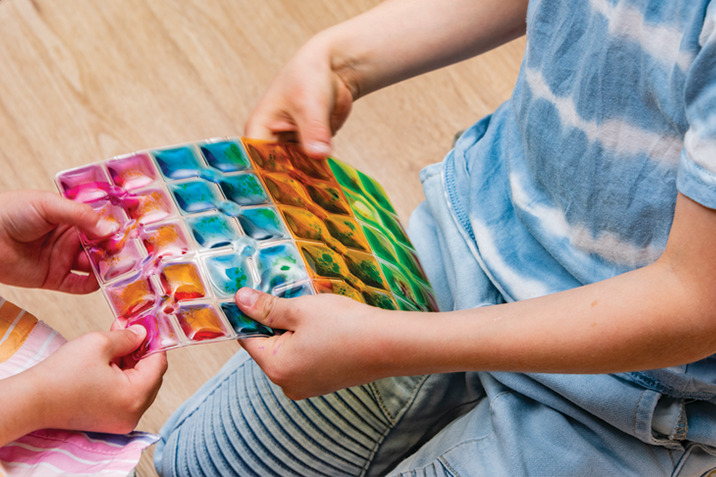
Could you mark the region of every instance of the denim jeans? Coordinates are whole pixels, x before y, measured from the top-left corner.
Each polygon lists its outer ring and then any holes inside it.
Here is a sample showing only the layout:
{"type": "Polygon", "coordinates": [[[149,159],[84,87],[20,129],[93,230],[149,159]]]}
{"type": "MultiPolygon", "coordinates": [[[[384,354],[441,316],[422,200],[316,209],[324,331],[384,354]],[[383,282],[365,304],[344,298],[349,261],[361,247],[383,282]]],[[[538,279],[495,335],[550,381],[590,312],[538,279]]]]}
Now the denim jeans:
{"type": "Polygon", "coordinates": [[[503,475],[701,475],[716,465],[713,448],[684,440],[670,440],[666,434],[659,439],[653,427],[677,427],[678,413],[663,412],[659,426],[655,422],[662,396],[612,375],[526,375],[507,373],[464,373],[387,379],[324,396],[300,401],[290,401],[265,376],[245,352],[240,351],[166,423],[154,457],[160,475],[209,476],[283,476],[444,475],[448,476],[503,475]]]}

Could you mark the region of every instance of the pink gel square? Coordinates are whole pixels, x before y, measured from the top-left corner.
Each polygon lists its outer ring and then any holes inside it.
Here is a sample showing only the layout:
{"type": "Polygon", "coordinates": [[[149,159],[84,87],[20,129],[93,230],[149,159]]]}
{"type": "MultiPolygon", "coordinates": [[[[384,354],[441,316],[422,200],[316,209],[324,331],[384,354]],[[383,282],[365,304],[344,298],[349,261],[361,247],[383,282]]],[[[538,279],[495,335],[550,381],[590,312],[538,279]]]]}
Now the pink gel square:
{"type": "Polygon", "coordinates": [[[178,346],[179,340],[169,317],[162,313],[155,315],[151,313],[146,313],[133,318],[129,319],[126,326],[139,325],[143,327],[148,331],[145,339],[141,346],[132,355],[138,359],[153,353],[178,346]]]}
{"type": "Polygon", "coordinates": [[[71,170],[64,173],[57,178],[64,195],[68,198],[77,201],[86,203],[98,200],[106,197],[111,186],[101,166],[97,165],[92,165],[85,167],[71,170]]]}
{"type": "Polygon", "coordinates": [[[157,177],[154,166],[148,154],[143,153],[107,161],[107,167],[111,177],[116,185],[127,190],[132,190],[144,187],[155,181],[157,177]]]}
{"type": "Polygon", "coordinates": [[[131,197],[126,199],[127,211],[130,217],[142,224],[149,224],[158,222],[170,216],[175,211],[170,198],[163,189],[148,189],[131,197]]]}

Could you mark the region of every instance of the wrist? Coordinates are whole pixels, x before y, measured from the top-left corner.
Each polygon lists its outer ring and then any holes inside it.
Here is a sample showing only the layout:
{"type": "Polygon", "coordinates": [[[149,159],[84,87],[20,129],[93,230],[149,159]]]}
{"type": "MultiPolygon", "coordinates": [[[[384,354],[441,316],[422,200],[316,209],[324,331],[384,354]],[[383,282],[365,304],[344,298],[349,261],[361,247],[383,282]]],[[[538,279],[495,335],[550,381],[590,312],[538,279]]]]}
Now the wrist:
{"type": "Polygon", "coordinates": [[[444,353],[450,353],[449,343],[445,343],[445,320],[449,317],[443,313],[436,313],[393,311],[382,310],[375,317],[375,332],[368,334],[368,339],[372,342],[366,347],[370,353],[367,358],[367,364],[383,377],[416,375],[440,372],[445,360],[444,353]]]}
{"type": "Polygon", "coordinates": [[[342,24],[321,31],[308,41],[304,47],[315,58],[327,65],[330,70],[345,86],[351,94],[353,102],[380,87],[375,85],[377,75],[372,71],[371,62],[372,55],[365,43],[360,40],[356,40],[356,35],[352,34],[350,29],[346,29],[342,24]]]}
{"type": "Polygon", "coordinates": [[[32,373],[28,370],[0,381],[0,407],[2,411],[0,419],[0,447],[40,428],[47,427],[44,423],[43,416],[45,415],[40,395],[37,391],[41,384],[36,382],[32,373]]]}

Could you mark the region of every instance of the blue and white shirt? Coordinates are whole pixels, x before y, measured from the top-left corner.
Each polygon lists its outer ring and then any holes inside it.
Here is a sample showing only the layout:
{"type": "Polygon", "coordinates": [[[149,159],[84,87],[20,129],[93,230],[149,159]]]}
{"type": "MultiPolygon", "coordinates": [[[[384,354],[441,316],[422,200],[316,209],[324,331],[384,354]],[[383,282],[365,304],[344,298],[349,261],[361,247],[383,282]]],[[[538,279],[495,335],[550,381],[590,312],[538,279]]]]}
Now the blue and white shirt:
{"type": "MultiPolygon", "coordinates": [[[[657,259],[664,249],[671,226],[677,191],[710,208],[716,208],[716,5],[706,0],[671,1],[655,0],[587,0],[570,2],[533,0],[528,8],[526,53],[512,97],[493,114],[466,131],[444,163],[444,180],[448,203],[464,235],[474,246],[477,260],[506,301],[526,299],[602,280],[646,265],[657,259]]],[[[669,395],[716,399],[716,360],[710,359],[693,365],[644,373],[629,373],[628,378],[669,395]]]]}

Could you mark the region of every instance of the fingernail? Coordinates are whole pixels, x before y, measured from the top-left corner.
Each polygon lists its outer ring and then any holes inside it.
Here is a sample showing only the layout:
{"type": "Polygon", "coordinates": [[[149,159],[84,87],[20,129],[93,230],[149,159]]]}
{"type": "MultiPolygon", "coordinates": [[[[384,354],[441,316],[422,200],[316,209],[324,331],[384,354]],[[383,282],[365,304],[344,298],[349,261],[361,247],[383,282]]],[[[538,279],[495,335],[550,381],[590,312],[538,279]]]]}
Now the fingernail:
{"type": "Polygon", "coordinates": [[[306,145],[307,152],[312,153],[316,155],[326,156],[330,154],[331,150],[330,144],[324,142],[318,141],[309,141],[306,145]]]}
{"type": "Polygon", "coordinates": [[[253,307],[257,300],[258,300],[259,294],[257,291],[251,288],[241,288],[237,293],[236,298],[238,303],[246,307],[253,307]]]}
{"type": "Polygon", "coordinates": [[[146,336],[147,331],[143,326],[139,325],[133,325],[128,328],[127,329],[132,332],[139,336],[143,337],[142,338],[146,336]]]}
{"type": "Polygon", "coordinates": [[[119,229],[119,223],[113,220],[110,220],[105,218],[101,218],[98,222],[96,226],[96,230],[99,235],[103,237],[113,234],[119,229]]]}

